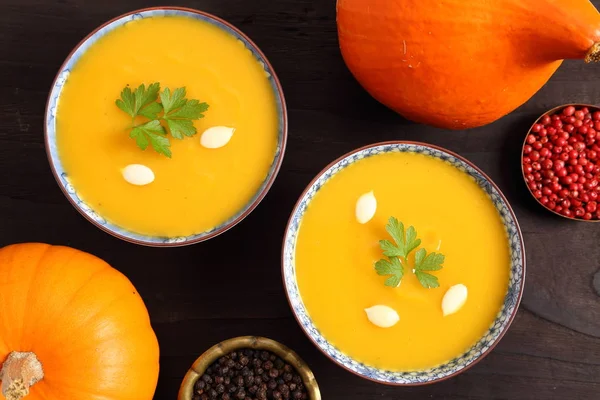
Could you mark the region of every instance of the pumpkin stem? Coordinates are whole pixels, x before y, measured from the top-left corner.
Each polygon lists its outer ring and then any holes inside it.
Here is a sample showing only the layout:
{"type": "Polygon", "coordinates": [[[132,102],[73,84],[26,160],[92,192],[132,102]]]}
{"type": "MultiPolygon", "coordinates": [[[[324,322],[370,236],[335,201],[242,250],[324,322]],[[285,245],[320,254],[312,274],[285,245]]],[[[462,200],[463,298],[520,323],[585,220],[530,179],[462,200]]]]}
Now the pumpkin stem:
{"type": "Polygon", "coordinates": [[[35,353],[29,352],[11,352],[0,369],[1,391],[6,400],[20,400],[29,394],[30,387],[45,377],[42,366],[35,353]]]}
{"type": "Polygon", "coordinates": [[[590,48],[585,57],[585,62],[587,63],[596,62],[600,61],[600,42],[597,42],[590,48]]]}

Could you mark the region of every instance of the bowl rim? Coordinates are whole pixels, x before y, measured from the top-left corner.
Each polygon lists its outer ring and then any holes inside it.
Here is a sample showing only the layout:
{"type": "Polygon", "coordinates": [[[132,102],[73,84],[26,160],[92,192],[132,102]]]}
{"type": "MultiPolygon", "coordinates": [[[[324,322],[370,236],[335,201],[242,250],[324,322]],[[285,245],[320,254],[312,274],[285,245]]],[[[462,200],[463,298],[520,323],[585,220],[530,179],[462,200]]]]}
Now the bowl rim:
{"type": "Polygon", "coordinates": [[[321,400],[321,396],[319,386],[314,374],[306,362],[293,350],[281,343],[269,338],[258,336],[239,336],[222,341],[212,346],[201,354],[193,363],[188,370],[182,380],[178,393],[177,400],[191,400],[190,390],[198,379],[202,376],[207,367],[214,363],[218,358],[235,350],[239,349],[250,348],[258,350],[265,350],[275,354],[291,365],[301,377],[309,396],[309,400],[321,400]]]}
{"type": "MultiPolygon", "coordinates": [[[[270,190],[280,171],[284,159],[288,136],[288,111],[282,85],[270,61],[258,46],[243,32],[239,28],[219,17],[207,12],[188,7],[168,6],[156,6],[143,8],[124,13],[105,22],[94,29],[75,45],[59,68],[55,77],[52,82],[46,103],[44,115],[44,145],[50,168],[55,179],[63,194],[74,208],[88,221],[101,230],[121,240],[131,243],[148,247],[183,247],[206,241],[222,234],[234,227],[247,217],[262,201],[270,190]],[[273,161],[271,176],[266,180],[262,189],[256,193],[252,201],[243,206],[242,211],[236,218],[229,221],[218,228],[203,236],[183,242],[152,242],[131,237],[113,230],[99,223],[81,209],[69,195],[65,185],[62,184],[50,151],[50,141],[47,123],[50,108],[52,92],[62,72],[77,50],[99,31],[110,24],[133,15],[151,11],[179,11],[199,15],[212,20],[230,29],[246,41],[261,58],[269,72],[271,76],[281,103],[282,123],[281,129],[282,137],[279,153],[276,153],[273,161]]],[[[144,235],[150,237],[154,235],[144,235]]]]}
{"type": "Polygon", "coordinates": [[[443,147],[418,141],[395,140],[372,143],[351,151],[337,158],[322,169],[310,182],[299,197],[291,212],[284,234],[281,255],[281,273],[286,297],[293,315],[299,326],[316,348],[336,365],[361,378],[380,384],[399,387],[410,386],[423,386],[444,381],[463,373],[471,368],[485,358],[500,342],[512,324],[518,312],[524,291],[526,275],[526,257],[525,246],[522,232],[515,214],[506,197],[494,181],[484,172],[472,162],[460,155],[443,147]],[[444,152],[458,159],[473,168],[485,178],[497,192],[500,197],[504,202],[514,222],[518,234],[521,251],[522,275],[521,283],[519,288],[517,301],[505,327],[496,339],[485,352],[481,353],[475,360],[465,367],[460,369],[453,373],[443,377],[421,382],[408,383],[388,382],[377,380],[354,371],[337,361],[323,350],[302,324],[292,304],[288,287],[285,278],[285,248],[286,238],[292,224],[293,217],[306,195],[320,177],[337,163],[349,157],[362,151],[381,146],[390,145],[404,145],[402,144],[420,146],[444,152]]]}
{"type": "Polygon", "coordinates": [[[568,103],[554,107],[543,113],[538,117],[536,119],[528,130],[523,141],[523,144],[521,148],[520,159],[521,169],[523,180],[528,191],[538,204],[542,206],[546,210],[564,219],[571,221],[590,223],[600,223],[600,219],[594,220],[585,220],[581,218],[569,217],[563,215],[555,211],[550,209],[541,203],[539,199],[536,198],[527,184],[526,173],[525,175],[523,163],[524,148],[527,143],[527,139],[533,128],[543,116],[548,115],[550,116],[559,113],[557,112],[569,106],[580,107],[587,107],[600,112],[600,106],[582,103],[568,103]]]}

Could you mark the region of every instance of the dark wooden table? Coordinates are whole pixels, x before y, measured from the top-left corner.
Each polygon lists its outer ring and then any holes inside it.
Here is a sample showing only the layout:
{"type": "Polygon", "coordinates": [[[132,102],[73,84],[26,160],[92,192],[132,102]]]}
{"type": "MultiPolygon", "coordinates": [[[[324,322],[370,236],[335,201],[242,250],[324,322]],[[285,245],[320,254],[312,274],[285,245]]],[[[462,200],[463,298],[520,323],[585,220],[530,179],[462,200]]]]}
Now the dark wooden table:
{"type": "Polygon", "coordinates": [[[39,241],[72,246],[98,255],[128,276],[138,288],[148,306],[161,346],[161,374],[155,399],[175,399],[181,379],[195,358],[214,343],[240,335],[263,335],[282,342],[296,350],[314,369],[325,400],[410,399],[600,399],[600,225],[571,222],[552,215],[533,202],[520,176],[519,152],[526,129],[540,113],[559,104],[571,102],[600,103],[600,66],[567,61],[549,83],[529,102],[510,115],[487,127],[463,132],[451,132],[410,123],[371,99],[356,83],[342,62],[337,42],[334,0],[100,0],[0,0],[0,246],[23,241],[39,241]],[[443,146],[472,160],[497,182],[513,206],[523,229],[527,251],[527,284],[520,311],[508,334],[487,358],[467,372],[451,380],[425,387],[399,388],[381,386],[353,376],[330,362],[309,342],[293,318],[281,285],[280,256],[282,237],[289,213],[304,187],[329,161],[364,144],[393,139],[419,140],[443,146]],[[50,172],[43,144],[43,114],[48,91],[57,69],[74,45],[89,32],[106,20],[133,9],[168,4],[193,7],[216,14],[241,28],[263,49],[280,77],[288,102],[290,122],[289,142],[283,167],[271,191],[256,211],[232,231],[206,243],[179,249],[151,249],[128,244],[103,233],[81,217],[64,198],[50,172]],[[238,253],[232,257],[232,243],[238,253]]]}

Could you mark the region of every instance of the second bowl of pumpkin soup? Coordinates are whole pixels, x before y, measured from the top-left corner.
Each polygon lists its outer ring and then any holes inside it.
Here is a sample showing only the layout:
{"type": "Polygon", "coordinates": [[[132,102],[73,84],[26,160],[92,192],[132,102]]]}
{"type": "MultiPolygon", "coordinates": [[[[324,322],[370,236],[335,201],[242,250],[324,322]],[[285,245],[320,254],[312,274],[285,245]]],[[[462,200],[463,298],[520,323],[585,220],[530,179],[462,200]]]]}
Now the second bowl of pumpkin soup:
{"type": "Polygon", "coordinates": [[[234,226],[254,209],[269,189],[281,165],[287,136],[287,115],[282,90],[272,68],[260,50],[240,31],[218,18],[196,10],[164,7],[136,11],[117,18],[100,27],[79,44],[61,68],[50,94],[46,115],[46,146],[53,172],[65,195],[83,215],[102,229],[122,239],[145,245],[166,246],[189,244],[211,238],[234,226]]]}
{"type": "Polygon", "coordinates": [[[516,313],[523,289],[525,268],[523,240],[516,218],[504,196],[484,173],[462,157],[432,145],[409,142],[388,142],[365,147],[340,158],[324,169],[304,192],[292,213],[283,245],[283,277],[291,307],[300,325],[321,351],[343,367],[362,377],[386,384],[407,385],[425,384],[450,377],[469,367],[490,351],[507,330],[516,313]]]}

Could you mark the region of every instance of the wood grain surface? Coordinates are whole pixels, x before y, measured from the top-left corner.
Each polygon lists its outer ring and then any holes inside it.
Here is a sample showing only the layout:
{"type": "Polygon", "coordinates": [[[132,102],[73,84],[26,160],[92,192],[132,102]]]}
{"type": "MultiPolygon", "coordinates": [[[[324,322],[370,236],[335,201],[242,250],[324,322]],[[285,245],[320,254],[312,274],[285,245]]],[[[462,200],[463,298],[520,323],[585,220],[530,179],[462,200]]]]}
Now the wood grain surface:
{"type": "Polygon", "coordinates": [[[412,399],[600,399],[600,225],[563,220],[542,209],[529,195],[520,174],[519,153],[526,130],[539,114],[552,107],[569,102],[600,103],[600,66],[569,60],[535,97],[512,114],[489,126],[469,131],[451,132],[410,123],[371,99],[358,85],[343,64],[337,44],[334,0],[101,0],[0,0],[0,246],[23,241],[39,241],[72,246],[102,257],[133,280],[146,302],[161,345],[161,374],[155,399],[175,399],[183,375],[198,355],[218,341],[241,335],[262,335],[282,342],[297,351],[313,368],[325,400],[412,399]],[[337,367],[313,347],[293,318],[283,292],[280,269],[282,235],[291,209],[308,182],[329,162],[348,151],[373,142],[396,139],[419,140],[443,146],[470,159],[491,176],[508,197],[521,223],[527,250],[527,283],[522,305],[513,326],[497,348],[486,359],[467,372],[443,383],[417,388],[386,387],[362,380],[337,367]],[[283,85],[289,108],[290,125],[288,148],[282,170],[269,195],[249,217],[233,230],[207,243],[176,249],[145,248],[122,242],[98,230],[81,217],[64,198],[50,172],[43,144],[43,115],[48,91],[57,69],[75,44],[98,25],[124,12],[143,7],[171,4],[196,8],[216,14],[242,29],[258,44],[271,61],[283,85]]]}

